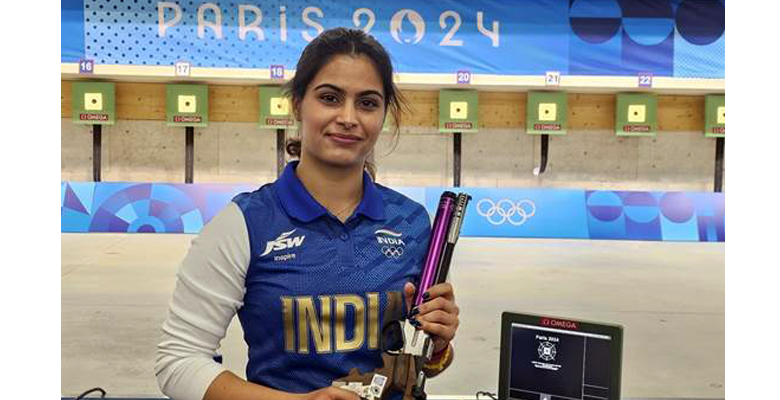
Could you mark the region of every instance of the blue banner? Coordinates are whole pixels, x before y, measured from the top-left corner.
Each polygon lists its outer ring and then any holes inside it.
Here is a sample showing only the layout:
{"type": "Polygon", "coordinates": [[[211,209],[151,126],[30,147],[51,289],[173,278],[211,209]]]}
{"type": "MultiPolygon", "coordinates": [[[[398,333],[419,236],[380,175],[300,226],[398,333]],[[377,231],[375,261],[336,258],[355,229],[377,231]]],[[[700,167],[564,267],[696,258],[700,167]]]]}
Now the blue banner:
{"type": "MultiPolygon", "coordinates": [[[[478,237],[550,238],[671,241],[725,242],[725,196],[721,193],[683,192],[601,191],[544,189],[399,187],[395,189],[426,207],[432,218],[435,214],[441,193],[445,190],[467,193],[472,196],[460,235],[478,237]]],[[[256,190],[254,186],[233,184],[186,184],[107,182],[61,182],[61,232],[92,232],[197,233],[238,193],[256,190]]]]}
{"type": "Polygon", "coordinates": [[[720,193],[678,192],[590,191],[585,192],[587,206],[589,235],[591,239],[659,240],[670,241],[694,241],[717,242],[725,241],[725,195],[720,193]]]}
{"type": "MultiPolygon", "coordinates": [[[[445,189],[456,193],[465,192],[472,196],[472,200],[469,202],[461,232],[462,236],[495,237],[533,237],[556,238],[588,238],[587,220],[584,194],[582,190],[518,189],[468,188],[447,188],[445,189]]],[[[443,188],[428,188],[426,192],[426,207],[434,216],[443,188]]]]}
{"type": "Polygon", "coordinates": [[[98,64],[133,65],[172,65],[177,61],[190,61],[194,67],[231,68],[269,68],[272,64],[294,69],[303,47],[322,30],[340,26],[362,28],[375,36],[392,54],[398,73],[454,73],[458,71],[499,75],[544,75],[548,70],[573,75],[635,76],[640,73],[671,77],[725,78],[725,7],[722,1],[667,0],[582,0],[446,1],[424,2],[405,0],[367,3],[359,0],[211,1],[182,1],[62,0],[62,62],[74,62],[81,58],[93,59],[98,64]]]}
{"type": "Polygon", "coordinates": [[[113,182],[62,182],[61,187],[61,232],[68,232],[177,233],[198,233],[237,193],[255,190],[253,186],[230,184],[201,184],[195,185],[177,184],[113,182]]]}

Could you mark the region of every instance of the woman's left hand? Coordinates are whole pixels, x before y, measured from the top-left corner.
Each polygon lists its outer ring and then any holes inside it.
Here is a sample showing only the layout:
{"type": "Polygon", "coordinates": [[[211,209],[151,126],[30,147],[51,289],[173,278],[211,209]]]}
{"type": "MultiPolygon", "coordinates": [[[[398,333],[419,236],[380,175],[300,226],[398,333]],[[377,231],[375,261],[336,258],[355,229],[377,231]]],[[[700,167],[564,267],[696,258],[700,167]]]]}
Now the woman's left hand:
{"type": "MultiPolygon", "coordinates": [[[[431,335],[434,345],[434,353],[438,353],[446,348],[454,337],[459,325],[459,309],[455,302],[453,286],[446,282],[429,287],[427,296],[422,304],[408,311],[410,321],[416,321],[420,324],[419,328],[431,335]]],[[[412,283],[406,283],[404,290],[406,305],[412,305],[416,289],[412,283]]]]}

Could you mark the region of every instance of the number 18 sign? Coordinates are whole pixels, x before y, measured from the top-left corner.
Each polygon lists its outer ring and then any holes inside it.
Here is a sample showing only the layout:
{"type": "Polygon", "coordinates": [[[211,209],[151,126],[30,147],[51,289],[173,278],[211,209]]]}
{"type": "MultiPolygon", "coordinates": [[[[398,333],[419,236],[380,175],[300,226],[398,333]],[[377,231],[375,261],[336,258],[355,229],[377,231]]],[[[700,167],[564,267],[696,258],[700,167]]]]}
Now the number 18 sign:
{"type": "Polygon", "coordinates": [[[284,79],[284,66],[282,65],[271,65],[270,68],[270,78],[273,79],[284,79]]]}

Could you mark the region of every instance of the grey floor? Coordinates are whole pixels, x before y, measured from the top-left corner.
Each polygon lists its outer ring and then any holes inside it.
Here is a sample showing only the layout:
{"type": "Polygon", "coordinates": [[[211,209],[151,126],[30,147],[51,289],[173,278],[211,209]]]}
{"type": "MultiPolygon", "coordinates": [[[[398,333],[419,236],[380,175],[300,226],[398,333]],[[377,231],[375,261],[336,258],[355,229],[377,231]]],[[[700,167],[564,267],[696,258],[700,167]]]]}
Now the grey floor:
{"type": "MultiPolygon", "coordinates": [[[[721,243],[673,243],[651,242],[461,238],[452,265],[452,278],[461,312],[461,326],[456,339],[457,359],[448,372],[428,382],[429,394],[473,396],[476,391],[496,391],[497,382],[500,315],[502,311],[521,311],[617,323],[624,325],[623,397],[725,398],[725,245],[721,243]]],[[[97,385],[106,389],[111,397],[125,396],[160,397],[153,371],[155,345],[173,288],[175,271],[194,236],[163,234],[62,234],[61,273],[61,342],[62,396],[72,396],[97,385]]],[[[239,324],[234,320],[222,345],[226,365],[242,377],[246,356],[239,324]]]]}

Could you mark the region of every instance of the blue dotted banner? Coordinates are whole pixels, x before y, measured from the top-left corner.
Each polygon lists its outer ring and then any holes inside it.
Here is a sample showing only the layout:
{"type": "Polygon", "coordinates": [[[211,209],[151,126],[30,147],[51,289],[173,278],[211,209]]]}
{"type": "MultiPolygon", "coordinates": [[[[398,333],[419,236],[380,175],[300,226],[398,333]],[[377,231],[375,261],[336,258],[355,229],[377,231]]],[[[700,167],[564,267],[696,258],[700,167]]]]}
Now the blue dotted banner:
{"type": "MultiPolygon", "coordinates": [[[[465,192],[472,196],[462,230],[462,236],[489,237],[544,238],[725,242],[725,196],[721,193],[679,192],[605,191],[538,189],[447,188],[436,187],[424,188],[400,187],[395,189],[425,206],[430,214],[434,215],[442,191],[465,192]]],[[[224,184],[191,184],[88,182],[61,182],[61,232],[182,233],[198,233],[236,194],[256,190],[255,186],[224,184]]]]}
{"type": "Polygon", "coordinates": [[[454,73],[461,70],[484,74],[511,75],[544,75],[547,70],[576,75],[633,76],[643,73],[669,77],[725,78],[725,8],[723,0],[546,0],[421,2],[410,0],[368,3],[357,0],[222,1],[84,0],[62,0],[62,62],[74,62],[81,58],[94,59],[97,64],[132,65],[173,65],[178,60],[190,61],[194,67],[231,68],[267,68],[274,64],[293,70],[303,48],[320,30],[342,26],[367,28],[391,53],[399,73],[454,73]]]}
{"type": "Polygon", "coordinates": [[[725,241],[725,198],[723,194],[709,193],[666,192],[590,191],[586,191],[587,222],[590,239],[607,239],[720,242],[725,241]]]}
{"type": "Polygon", "coordinates": [[[237,193],[254,190],[254,187],[246,185],[210,184],[187,185],[182,184],[105,182],[62,182],[61,187],[61,232],[180,233],[198,233],[237,193]]]}

